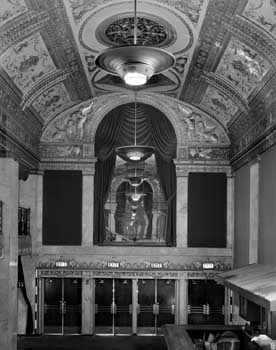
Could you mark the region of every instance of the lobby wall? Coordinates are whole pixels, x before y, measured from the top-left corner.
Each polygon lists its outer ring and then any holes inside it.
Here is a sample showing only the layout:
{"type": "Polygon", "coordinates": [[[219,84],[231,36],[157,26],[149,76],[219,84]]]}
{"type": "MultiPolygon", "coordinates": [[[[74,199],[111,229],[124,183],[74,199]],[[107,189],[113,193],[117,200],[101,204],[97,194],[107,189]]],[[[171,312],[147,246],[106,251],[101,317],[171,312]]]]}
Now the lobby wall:
{"type": "Polygon", "coordinates": [[[240,267],[249,264],[249,221],[250,199],[250,167],[248,164],[237,170],[235,174],[235,224],[234,247],[234,267],[240,267]]]}
{"type": "Polygon", "coordinates": [[[258,257],[259,263],[271,265],[276,265],[276,253],[275,255],[276,237],[275,231],[276,223],[276,148],[275,146],[263,154],[262,153],[260,167],[260,215],[259,238],[259,244],[258,257]]]}

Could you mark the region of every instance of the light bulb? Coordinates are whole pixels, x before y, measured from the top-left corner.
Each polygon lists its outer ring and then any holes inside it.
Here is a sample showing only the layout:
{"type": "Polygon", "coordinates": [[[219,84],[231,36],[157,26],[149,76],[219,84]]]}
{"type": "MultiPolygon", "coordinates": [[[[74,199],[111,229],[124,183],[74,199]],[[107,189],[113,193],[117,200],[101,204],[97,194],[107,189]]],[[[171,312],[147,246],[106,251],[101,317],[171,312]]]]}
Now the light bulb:
{"type": "Polygon", "coordinates": [[[132,72],[127,72],[124,76],[124,80],[127,85],[137,86],[144,85],[147,81],[147,76],[144,74],[140,73],[136,71],[132,72]]]}
{"type": "Polygon", "coordinates": [[[132,201],[134,202],[138,202],[140,200],[141,196],[141,194],[137,193],[132,193],[131,196],[132,201]]]}
{"type": "Polygon", "coordinates": [[[129,159],[133,161],[137,161],[141,160],[144,155],[141,151],[132,151],[128,153],[128,155],[129,159]]]}

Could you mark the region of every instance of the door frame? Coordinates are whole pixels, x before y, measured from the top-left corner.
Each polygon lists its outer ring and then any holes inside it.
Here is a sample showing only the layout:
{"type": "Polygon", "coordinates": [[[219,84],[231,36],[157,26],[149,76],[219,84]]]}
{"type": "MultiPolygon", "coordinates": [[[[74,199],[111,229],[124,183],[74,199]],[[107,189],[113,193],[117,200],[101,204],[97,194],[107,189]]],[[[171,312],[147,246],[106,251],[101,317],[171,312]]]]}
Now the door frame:
{"type": "Polygon", "coordinates": [[[83,318],[81,314],[81,332],[79,333],[64,333],[64,316],[62,316],[62,323],[61,327],[62,331],[61,333],[45,333],[44,331],[45,327],[44,322],[44,318],[45,296],[45,280],[49,278],[54,279],[61,279],[62,283],[62,298],[64,298],[64,279],[76,279],[76,278],[80,280],[81,292],[81,313],[83,312],[82,303],[83,305],[82,280],[84,280],[80,277],[74,276],[42,276],[38,278],[36,290],[36,297],[38,300],[36,304],[35,311],[35,320],[37,323],[37,333],[40,334],[44,334],[67,335],[82,334],[82,324],[83,318]]]}

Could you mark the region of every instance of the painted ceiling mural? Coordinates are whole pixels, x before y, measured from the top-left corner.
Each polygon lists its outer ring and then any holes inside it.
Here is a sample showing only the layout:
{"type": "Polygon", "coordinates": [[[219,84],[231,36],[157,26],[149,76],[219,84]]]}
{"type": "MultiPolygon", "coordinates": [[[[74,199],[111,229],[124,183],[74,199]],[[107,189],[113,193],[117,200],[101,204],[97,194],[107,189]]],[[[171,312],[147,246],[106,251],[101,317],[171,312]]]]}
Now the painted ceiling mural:
{"type": "MultiPolygon", "coordinates": [[[[164,48],[176,56],[176,65],[164,73],[152,77],[145,86],[135,89],[139,92],[148,92],[159,93],[162,98],[172,98],[190,105],[208,114],[210,118],[224,126],[235,144],[239,144],[238,139],[255,124],[260,104],[265,109],[271,109],[276,98],[275,88],[276,80],[276,0],[137,0],[138,29],[137,38],[139,44],[164,48]]],[[[79,105],[104,95],[116,93],[134,93],[131,89],[125,85],[119,77],[105,73],[95,66],[94,61],[96,55],[103,50],[112,46],[129,44],[133,42],[133,22],[134,0],[0,0],[0,82],[2,101],[1,108],[5,108],[5,112],[15,118],[14,109],[21,109],[22,119],[26,119],[35,125],[35,130],[42,132],[44,126],[65,113],[71,114],[79,105]]],[[[212,143],[210,131],[208,141],[212,143]]]]}

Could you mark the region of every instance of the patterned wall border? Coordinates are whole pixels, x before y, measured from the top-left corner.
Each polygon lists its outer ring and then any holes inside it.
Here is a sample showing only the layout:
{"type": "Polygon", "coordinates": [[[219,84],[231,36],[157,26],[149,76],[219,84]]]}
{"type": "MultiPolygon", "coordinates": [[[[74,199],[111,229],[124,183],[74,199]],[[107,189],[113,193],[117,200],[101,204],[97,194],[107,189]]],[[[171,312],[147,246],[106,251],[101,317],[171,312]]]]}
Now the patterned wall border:
{"type": "Polygon", "coordinates": [[[276,126],[274,126],[273,131],[271,130],[269,131],[269,135],[264,136],[258,143],[253,145],[244,151],[232,157],[231,163],[233,168],[235,171],[245,165],[245,164],[249,163],[255,159],[261,154],[265,152],[271,148],[276,145],[276,126]]]}
{"type": "Polygon", "coordinates": [[[221,42],[224,38],[226,29],[223,24],[223,18],[226,14],[233,15],[236,7],[236,1],[216,0],[210,0],[206,13],[208,14],[202,26],[199,38],[200,45],[195,50],[192,61],[190,65],[191,68],[186,78],[185,88],[182,91],[179,98],[189,103],[198,103],[203,95],[205,88],[202,84],[201,76],[203,71],[209,72],[214,62],[217,58],[217,56],[221,42]],[[220,44],[215,47],[214,43],[220,44]]]}
{"type": "Polygon", "coordinates": [[[175,263],[168,261],[155,260],[140,262],[129,262],[125,260],[117,260],[112,258],[110,261],[104,260],[92,262],[81,262],[71,259],[60,257],[44,262],[38,262],[37,267],[39,276],[47,276],[51,275],[56,276],[65,276],[74,275],[95,277],[114,276],[126,276],[155,278],[172,278],[201,276],[206,278],[207,275],[215,275],[223,271],[231,270],[232,266],[225,258],[219,259],[212,259],[208,258],[189,263],[175,263]],[[203,263],[207,262],[213,264],[213,269],[203,269],[203,263]]]}
{"type": "Polygon", "coordinates": [[[42,269],[38,268],[38,278],[49,277],[70,277],[87,278],[85,279],[94,278],[130,278],[137,279],[141,278],[146,279],[192,279],[213,279],[221,272],[207,271],[196,272],[188,271],[182,272],[184,271],[110,271],[106,270],[100,271],[73,270],[42,269]]]}
{"type": "MultiPolygon", "coordinates": [[[[91,90],[82,62],[72,29],[71,25],[68,18],[67,13],[62,0],[55,0],[52,5],[54,7],[51,9],[49,22],[42,34],[43,38],[52,58],[59,64],[59,68],[63,70],[70,70],[71,74],[72,84],[68,85],[71,89],[70,93],[73,99],[80,100],[89,100],[92,96],[91,90]],[[63,21],[60,20],[62,17],[63,21]]],[[[36,0],[38,6],[45,9],[47,12],[50,0],[36,0]]]]}

